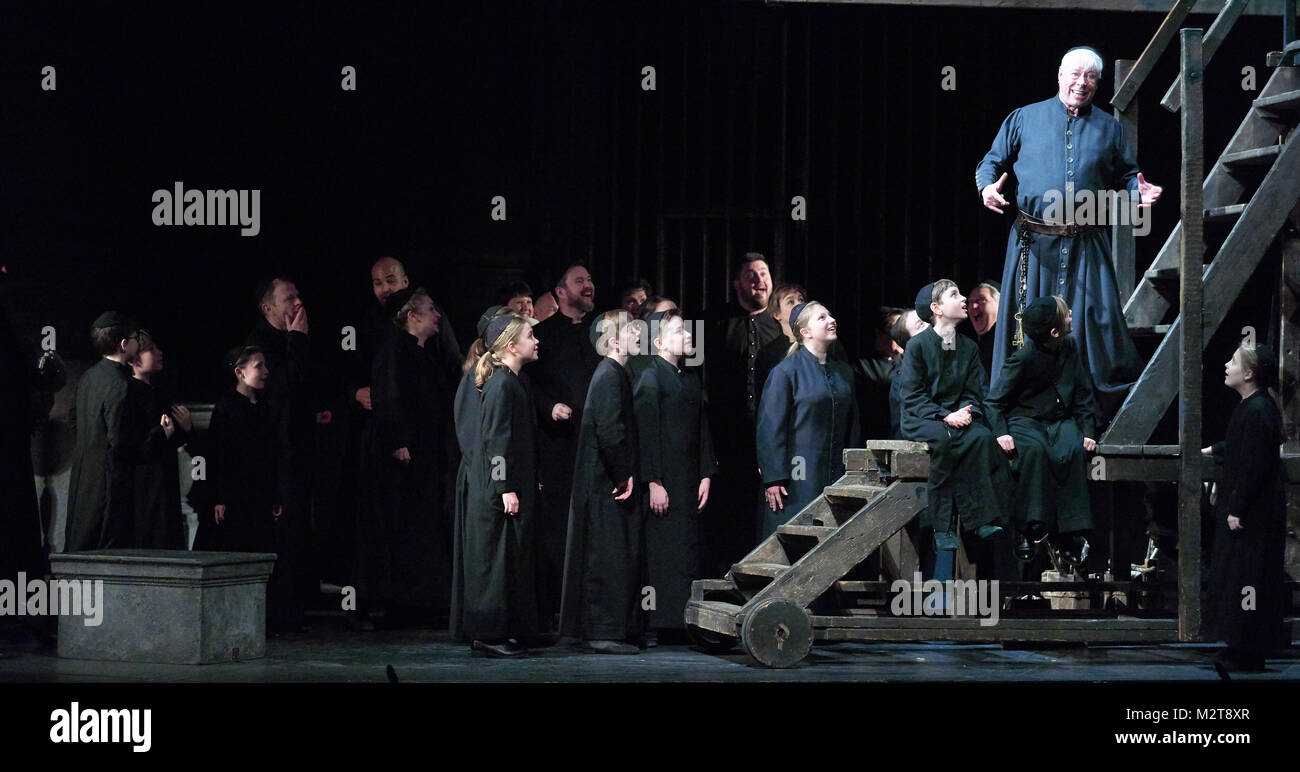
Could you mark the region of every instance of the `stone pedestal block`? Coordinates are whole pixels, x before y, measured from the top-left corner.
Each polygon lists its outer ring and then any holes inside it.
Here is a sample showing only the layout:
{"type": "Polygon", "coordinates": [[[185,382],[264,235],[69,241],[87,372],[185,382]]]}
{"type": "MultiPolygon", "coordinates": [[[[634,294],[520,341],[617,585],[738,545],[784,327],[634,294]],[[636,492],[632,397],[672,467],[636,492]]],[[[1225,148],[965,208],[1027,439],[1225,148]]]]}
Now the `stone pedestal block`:
{"type": "Polygon", "coordinates": [[[58,656],[78,659],[179,664],[206,664],[264,657],[267,584],[276,555],[268,553],[202,552],[163,550],[101,550],[50,555],[54,579],[104,583],[99,625],[90,627],[83,616],[62,614],[59,619],[58,656]]]}

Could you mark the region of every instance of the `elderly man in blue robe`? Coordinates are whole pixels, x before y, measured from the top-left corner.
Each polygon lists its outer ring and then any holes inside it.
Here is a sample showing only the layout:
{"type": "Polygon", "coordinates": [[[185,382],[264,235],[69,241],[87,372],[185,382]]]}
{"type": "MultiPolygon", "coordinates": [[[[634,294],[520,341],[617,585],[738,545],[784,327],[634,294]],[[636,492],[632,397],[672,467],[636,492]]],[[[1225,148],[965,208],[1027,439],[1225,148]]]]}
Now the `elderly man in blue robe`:
{"type": "Polygon", "coordinates": [[[1106,416],[1113,416],[1142,368],[1126,324],[1111,257],[1107,225],[1116,214],[1108,204],[1118,196],[1122,207],[1117,216],[1133,216],[1159,199],[1163,188],[1147,182],[1137,168],[1135,150],[1129,146],[1117,119],[1092,105],[1103,70],[1103,61],[1094,50],[1080,46],[1065,53],[1057,73],[1058,93],[1049,99],[1016,109],[1004,120],[991,148],[976,167],[976,184],[985,207],[1000,214],[1013,205],[1018,210],[1009,235],[1002,287],[991,377],[994,391],[998,386],[1004,362],[1022,343],[1018,315],[1034,298],[1061,294],[1075,312],[1075,331],[1085,370],[1093,374],[1099,407],[1106,416]]]}

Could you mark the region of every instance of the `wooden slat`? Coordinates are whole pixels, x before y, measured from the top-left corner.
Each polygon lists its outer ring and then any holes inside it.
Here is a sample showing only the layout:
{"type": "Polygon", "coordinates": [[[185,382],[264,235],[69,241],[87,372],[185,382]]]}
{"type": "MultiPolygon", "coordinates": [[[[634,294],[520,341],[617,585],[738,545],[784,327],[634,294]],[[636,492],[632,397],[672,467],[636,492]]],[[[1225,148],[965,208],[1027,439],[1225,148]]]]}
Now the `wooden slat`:
{"type": "MultiPolygon", "coordinates": [[[[1179,342],[1180,364],[1179,399],[1180,452],[1182,460],[1179,479],[1178,548],[1181,556],[1201,556],[1201,473],[1193,461],[1201,449],[1202,411],[1203,351],[1206,337],[1201,323],[1203,292],[1202,280],[1204,256],[1203,223],[1201,219],[1204,165],[1203,106],[1203,37],[1198,29],[1181,30],[1180,82],[1181,101],[1185,108],[1181,113],[1182,170],[1180,188],[1183,230],[1181,244],[1181,277],[1180,317],[1186,320],[1180,331],[1179,342]]],[[[1199,641],[1201,633],[1201,565],[1198,559],[1185,559],[1178,562],[1180,592],[1178,598],[1180,641],[1199,641]]]]}
{"type": "Polygon", "coordinates": [[[732,566],[730,573],[734,576],[740,576],[771,579],[779,576],[790,568],[790,566],[773,563],[739,563],[732,566]]]}
{"type": "MultiPolygon", "coordinates": [[[[1203,65],[1211,61],[1219,46],[1248,4],[1247,0],[1227,0],[1202,40],[1203,65]]],[[[1180,91],[1181,74],[1170,86],[1161,101],[1161,106],[1172,112],[1177,112],[1182,104],[1180,91]]]]}
{"type": "Polygon", "coordinates": [[[911,580],[915,572],[919,570],[920,564],[918,553],[906,529],[897,532],[883,543],[880,548],[881,561],[886,572],[891,577],[911,580]]]}
{"type": "Polygon", "coordinates": [[[1169,331],[1172,325],[1164,324],[1159,325],[1139,326],[1128,327],[1129,331],[1132,336],[1141,337],[1152,337],[1165,336],[1169,331]]]}
{"type": "MultiPolygon", "coordinates": [[[[819,5],[836,4],[843,5],[978,8],[994,9],[1000,11],[1015,9],[1049,10],[1058,12],[1075,11],[1101,11],[1120,12],[1128,15],[1139,12],[1154,13],[1166,13],[1169,7],[1169,0],[764,0],[770,5],[819,5]]],[[[1276,17],[1282,13],[1283,0],[1250,0],[1245,11],[1245,15],[1269,16],[1276,17]]],[[[1217,13],[1222,5],[1222,0],[1195,0],[1192,13],[1209,15],[1217,13]]]]}
{"type": "Polygon", "coordinates": [[[1282,115],[1300,111],[1300,90],[1292,90],[1269,96],[1263,96],[1253,101],[1253,106],[1259,111],[1275,115],[1282,115]]]}
{"type": "Polygon", "coordinates": [[[1111,104],[1119,111],[1125,110],[1138,92],[1139,88],[1154,68],[1158,60],[1177,33],[1181,24],[1191,10],[1196,0],[1177,0],[1131,70],[1128,77],[1111,100],[1111,104]]]}
{"type": "MultiPolygon", "coordinates": [[[[1127,300],[1133,293],[1136,282],[1136,240],[1133,226],[1128,218],[1115,217],[1112,221],[1111,236],[1112,258],[1119,298],[1127,300]]],[[[1125,110],[1115,110],[1115,116],[1130,147],[1135,149],[1139,147],[1139,132],[1140,104],[1132,101],[1125,110]]],[[[1130,73],[1135,62],[1127,59],[1118,59],[1115,64],[1114,88],[1118,90],[1130,73]]]]}
{"type": "MultiPolygon", "coordinates": [[[[1259,264],[1267,247],[1278,232],[1300,194],[1300,143],[1288,143],[1264,179],[1248,207],[1229,234],[1218,254],[1204,273],[1202,324],[1204,340],[1209,340],[1222,322],[1229,308],[1259,264]]],[[[1142,444],[1148,439],[1174,397],[1177,377],[1177,332],[1183,323],[1181,315],[1174,323],[1169,335],[1163,340],[1101,440],[1105,444],[1142,444]]]]}
{"type": "Polygon", "coordinates": [[[868,440],[865,444],[866,450],[881,451],[891,451],[917,453],[928,453],[928,446],[925,442],[920,442],[901,440],[868,440]]]}
{"type": "Polygon", "coordinates": [[[824,489],[824,495],[829,498],[838,499],[859,499],[867,501],[886,490],[886,486],[860,484],[842,483],[837,482],[824,489]]]}
{"type": "Polygon", "coordinates": [[[1226,222],[1232,222],[1238,220],[1245,210],[1248,204],[1242,203],[1209,208],[1202,211],[1203,217],[1203,222],[1211,223],[1226,222]]]}
{"type": "Polygon", "coordinates": [[[1283,145],[1273,145],[1265,147],[1251,149],[1225,154],[1218,161],[1228,167],[1247,167],[1265,165],[1271,165],[1280,153],[1283,145]]]}
{"type": "Polygon", "coordinates": [[[809,525],[796,525],[787,524],[778,526],[777,531],[778,535],[813,538],[819,540],[834,533],[838,529],[833,527],[809,525]]]}
{"type": "Polygon", "coordinates": [[[704,629],[737,637],[740,633],[740,617],[741,607],[731,604],[715,601],[702,601],[692,600],[687,603],[684,615],[685,621],[689,624],[693,624],[704,629]]]}

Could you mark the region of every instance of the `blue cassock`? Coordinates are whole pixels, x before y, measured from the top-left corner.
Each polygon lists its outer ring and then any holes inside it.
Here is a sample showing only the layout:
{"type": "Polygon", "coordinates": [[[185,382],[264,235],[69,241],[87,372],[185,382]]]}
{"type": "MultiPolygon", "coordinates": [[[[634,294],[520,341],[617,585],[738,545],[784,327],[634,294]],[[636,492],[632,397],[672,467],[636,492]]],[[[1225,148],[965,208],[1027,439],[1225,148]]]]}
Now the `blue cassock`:
{"type": "Polygon", "coordinates": [[[757,458],[762,474],[763,488],[780,482],[788,491],[782,511],[772,512],[764,499],[760,504],[763,514],[761,538],[765,538],[819,496],[825,488],[845,473],[842,449],[856,445],[859,439],[858,416],[853,391],[853,374],[848,364],[829,358],[824,365],[803,345],[773,368],[763,388],[756,429],[757,458]]]}
{"type": "MultiPolygon", "coordinates": [[[[1127,191],[1136,198],[1138,187],[1135,153],[1128,145],[1120,125],[1111,115],[1090,105],[1071,118],[1057,95],[1046,100],[1017,109],[1005,119],[988,153],[976,167],[976,184],[979,191],[1009,171],[1002,195],[1028,214],[1048,220],[1050,191],[1055,191],[1056,222],[1065,221],[1061,199],[1078,197],[1077,191],[1127,191]]],[[[1106,415],[1113,414],[1142,368],[1126,325],[1110,253],[1110,230],[1107,226],[1075,238],[1034,234],[1029,256],[1025,305],[1040,296],[1062,295],[1074,312],[1073,331],[1085,369],[1092,374],[1099,406],[1106,415]]],[[[1013,226],[1008,239],[991,376],[993,391],[998,388],[1003,364],[1011,353],[1019,286],[1017,228],[1013,226]]]]}

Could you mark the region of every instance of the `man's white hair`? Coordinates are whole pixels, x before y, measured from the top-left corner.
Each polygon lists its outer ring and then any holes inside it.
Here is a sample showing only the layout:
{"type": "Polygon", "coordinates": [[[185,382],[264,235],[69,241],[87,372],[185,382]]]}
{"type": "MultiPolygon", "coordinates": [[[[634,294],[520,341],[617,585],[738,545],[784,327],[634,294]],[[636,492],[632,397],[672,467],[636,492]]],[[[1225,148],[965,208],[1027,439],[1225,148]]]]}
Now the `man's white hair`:
{"type": "Polygon", "coordinates": [[[1089,47],[1075,47],[1066,52],[1060,63],[1060,68],[1065,70],[1067,61],[1074,59],[1081,59],[1085,62],[1089,69],[1095,69],[1099,78],[1104,70],[1104,62],[1098,53],[1093,49],[1089,47]]]}

